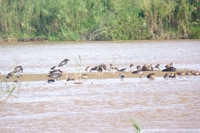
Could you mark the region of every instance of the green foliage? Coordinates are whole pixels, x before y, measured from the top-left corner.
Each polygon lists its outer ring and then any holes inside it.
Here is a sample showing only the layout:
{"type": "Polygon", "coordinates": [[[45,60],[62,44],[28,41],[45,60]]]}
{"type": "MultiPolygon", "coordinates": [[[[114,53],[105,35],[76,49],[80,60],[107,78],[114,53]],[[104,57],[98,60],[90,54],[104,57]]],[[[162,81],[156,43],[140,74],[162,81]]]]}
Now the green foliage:
{"type": "Polygon", "coordinates": [[[0,39],[8,40],[10,38],[14,38],[19,39],[24,38],[41,37],[48,38],[48,40],[66,41],[73,40],[132,40],[155,39],[187,38],[199,38],[199,32],[194,28],[199,29],[199,23],[200,17],[199,13],[200,7],[200,2],[197,0],[143,0],[140,1],[136,0],[86,0],[88,1],[80,0],[61,0],[57,1],[53,0],[0,0],[0,39]]]}
{"type": "Polygon", "coordinates": [[[141,133],[142,131],[141,130],[141,126],[138,120],[137,121],[132,119],[131,120],[132,124],[136,133],[141,133]]]}

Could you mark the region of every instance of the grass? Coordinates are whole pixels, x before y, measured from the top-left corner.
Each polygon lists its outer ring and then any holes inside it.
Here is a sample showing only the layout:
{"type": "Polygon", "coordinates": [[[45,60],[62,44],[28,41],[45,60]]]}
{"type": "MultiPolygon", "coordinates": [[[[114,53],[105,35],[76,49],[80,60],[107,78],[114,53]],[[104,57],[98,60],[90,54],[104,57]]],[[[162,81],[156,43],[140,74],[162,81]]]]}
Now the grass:
{"type": "MultiPolygon", "coordinates": [[[[16,76],[14,73],[12,81],[13,80],[15,81],[11,82],[7,82],[7,79],[6,82],[2,82],[2,79],[0,79],[0,103],[2,102],[6,102],[4,101],[9,100],[7,99],[11,97],[15,97],[14,94],[15,90],[19,90],[20,86],[21,86],[21,82],[18,82],[18,78],[17,80],[15,76],[16,76]]],[[[18,62],[18,59],[15,63],[15,67],[18,62]]]]}
{"type": "Polygon", "coordinates": [[[137,121],[132,119],[131,117],[131,121],[133,126],[136,133],[141,133],[141,126],[139,121],[137,119],[137,121]]]}
{"type": "Polygon", "coordinates": [[[7,101],[10,97],[15,97],[14,92],[20,88],[21,84],[20,82],[15,83],[17,82],[9,83],[7,81],[5,82],[1,82],[0,87],[0,103],[3,102],[7,101]]]}

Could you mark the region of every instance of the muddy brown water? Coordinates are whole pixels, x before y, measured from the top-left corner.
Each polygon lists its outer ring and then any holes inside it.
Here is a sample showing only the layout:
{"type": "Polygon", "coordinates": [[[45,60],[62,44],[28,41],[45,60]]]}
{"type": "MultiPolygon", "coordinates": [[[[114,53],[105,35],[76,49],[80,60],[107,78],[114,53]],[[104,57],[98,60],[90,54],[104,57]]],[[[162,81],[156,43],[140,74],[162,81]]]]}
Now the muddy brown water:
{"type": "MultiPolygon", "coordinates": [[[[165,79],[161,76],[154,79],[156,80],[149,80],[146,78],[138,78],[126,77],[123,82],[118,78],[84,79],[82,84],[76,84],[72,81],[66,83],[60,79],[56,83],[48,84],[45,80],[25,81],[19,83],[5,82],[1,82],[0,92],[2,101],[9,93],[7,88],[12,89],[12,86],[18,86],[6,101],[0,103],[0,133],[21,132],[93,132],[99,133],[104,132],[128,133],[135,132],[130,119],[138,120],[142,128],[142,132],[148,133],[161,132],[167,133],[172,132],[189,132],[196,133],[200,132],[200,81],[200,76],[180,76],[175,79],[165,79]]],[[[103,63],[107,64],[113,63],[120,68],[126,67],[129,70],[129,64],[132,62],[135,66],[141,64],[155,64],[160,63],[162,70],[166,64],[172,62],[177,69],[182,70],[186,69],[200,71],[200,40],[175,40],[171,41],[151,41],[105,42],[60,42],[26,43],[18,43],[0,44],[0,71],[3,76],[12,70],[15,65],[22,65],[24,69],[24,74],[46,74],[52,66],[56,65],[65,58],[69,58],[70,62],[63,70],[70,73],[79,71],[83,72],[86,66],[94,66],[103,63]],[[79,61],[79,54],[81,58],[80,69],[77,65],[79,61]]]]}

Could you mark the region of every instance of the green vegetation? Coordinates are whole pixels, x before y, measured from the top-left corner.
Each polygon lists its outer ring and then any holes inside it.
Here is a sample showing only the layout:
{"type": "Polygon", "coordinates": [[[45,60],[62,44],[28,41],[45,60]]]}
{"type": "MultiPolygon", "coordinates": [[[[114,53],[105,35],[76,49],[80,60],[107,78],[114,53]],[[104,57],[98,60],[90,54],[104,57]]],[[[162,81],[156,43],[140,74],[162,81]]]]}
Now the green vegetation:
{"type": "Polygon", "coordinates": [[[181,39],[183,38],[200,39],[200,4],[199,0],[124,0],[57,0],[59,1],[51,0],[0,0],[0,40],[9,41],[17,40],[26,41],[33,41],[39,38],[57,41],[98,40],[131,40],[154,39],[181,39]]]}
{"type": "Polygon", "coordinates": [[[136,121],[132,119],[131,120],[132,124],[136,133],[141,133],[142,131],[141,130],[141,126],[138,120],[136,121]]]}
{"type": "Polygon", "coordinates": [[[15,97],[14,92],[17,92],[14,90],[19,90],[20,86],[21,86],[21,82],[15,82],[11,83],[10,81],[10,83],[6,82],[0,82],[0,104],[2,102],[6,102],[4,101],[8,100],[8,98],[12,96],[13,97],[15,97]]]}

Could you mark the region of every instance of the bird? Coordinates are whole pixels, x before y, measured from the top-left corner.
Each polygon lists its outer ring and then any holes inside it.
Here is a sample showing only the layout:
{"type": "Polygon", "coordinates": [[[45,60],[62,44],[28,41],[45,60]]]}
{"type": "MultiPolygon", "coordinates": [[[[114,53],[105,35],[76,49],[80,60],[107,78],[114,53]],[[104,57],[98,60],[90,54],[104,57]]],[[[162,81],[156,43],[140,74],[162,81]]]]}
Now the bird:
{"type": "Polygon", "coordinates": [[[88,75],[87,73],[83,73],[81,76],[81,79],[87,79],[88,75]]]}
{"type": "Polygon", "coordinates": [[[176,68],[172,66],[170,67],[166,67],[168,68],[161,70],[164,72],[168,72],[166,71],[171,72],[175,72],[176,70],[176,68]]]}
{"type": "Polygon", "coordinates": [[[141,65],[137,65],[139,66],[136,66],[137,70],[141,70],[141,68],[142,70],[141,65]]]}
{"type": "Polygon", "coordinates": [[[116,67],[112,64],[110,62],[109,68],[110,72],[112,70],[116,70],[116,67]]]}
{"type": "Polygon", "coordinates": [[[126,68],[124,68],[120,69],[116,68],[117,71],[122,72],[126,71],[126,68]]]}
{"type": "Polygon", "coordinates": [[[147,75],[147,78],[152,79],[153,79],[157,76],[156,75],[155,73],[151,73],[147,75]]]}
{"type": "Polygon", "coordinates": [[[184,76],[186,74],[182,71],[179,71],[175,73],[180,76],[184,76]]]}
{"type": "Polygon", "coordinates": [[[9,79],[13,77],[14,73],[12,72],[11,72],[7,74],[6,78],[9,79]]]}
{"type": "Polygon", "coordinates": [[[91,66],[87,66],[85,69],[85,71],[89,71],[88,70],[90,67],[91,66]]]}
{"type": "Polygon", "coordinates": [[[154,70],[152,66],[152,64],[148,65],[145,64],[145,66],[144,64],[141,70],[144,71],[153,71],[154,70]]]}
{"type": "Polygon", "coordinates": [[[154,66],[156,67],[154,68],[160,69],[160,64],[158,64],[154,66]]]}
{"type": "Polygon", "coordinates": [[[75,81],[75,79],[73,78],[67,78],[66,81],[75,81]]]}
{"type": "Polygon", "coordinates": [[[90,72],[95,71],[95,70],[99,72],[103,72],[103,70],[107,70],[107,68],[105,64],[101,64],[101,65],[96,66],[90,69],[90,72]]]}
{"type": "Polygon", "coordinates": [[[130,64],[130,68],[132,68],[134,65],[135,64],[130,64]]]}
{"type": "Polygon", "coordinates": [[[173,65],[172,61],[171,63],[166,65],[165,68],[168,68],[173,66],[173,65]]]}
{"type": "Polygon", "coordinates": [[[171,75],[171,78],[176,78],[177,77],[177,73],[175,73],[171,75]]]}
{"type": "Polygon", "coordinates": [[[60,67],[56,66],[52,66],[54,67],[50,68],[51,71],[58,70],[60,70],[60,67]]]}
{"type": "Polygon", "coordinates": [[[132,72],[134,74],[138,74],[142,72],[141,70],[137,70],[132,72]]]}
{"type": "Polygon", "coordinates": [[[52,83],[55,82],[55,79],[48,79],[47,81],[48,83],[52,83]]]}
{"type": "Polygon", "coordinates": [[[62,67],[66,65],[70,60],[69,59],[65,59],[59,63],[58,67],[62,67]]]}
{"type": "Polygon", "coordinates": [[[122,82],[123,81],[125,77],[123,74],[120,74],[120,78],[122,82]]]}
{"type": "Polygon", "coordinates": [[[186,73],[186,75],[190,75],[194,72],[190,71],[186,71],[185,75],[186,73]]]}
{"type": "MultiPolygon", "coordinates": [[[[15,74],[18,74],[23,72],[23,70],[22,66],[16,66],[14,70],[7,74],[6,78],[8,79],[12,78],[15,74]]],[[[19,76],[15,76],[15,78],[16,80],[14,81],[19,81],[22,76],[23,75],[17,75],[19,76]]]]}
{"type": "Polygon", "coordinates": [[[199,76],[200,74],[199,72],[193,72],[192,74],[195,76],[199,76]]]}
{"type": "Polygon", "coordinates": [[[22,73],[23,71],[23,70],[22,66],[16,66],[14,70],[12,71],[15,73],[22,73]]]}
{"type": "Polygon", "coordinates": [[[168,78],[169,77],[169,73],[165,73],[164,78],[168,78]]]}
{"type": "Polygon", "coordinates": [[[56,79],[62,76],[62,74],[60,73],[52,73],[47,76],[54,79],[56,79]]]}
{"type": "Polygon", "coordinates": [[[58,70],[53,70],[48,73],[50,74],[54,73],[58,73],[62,74],[62,72],[59,68],[58,70]]]}
{"type": "Polygon", "coordinates": [[[12,77],[13,77],[14,74],[18,73],[22,73],[23,71],[23,70],[22,66],[16,66],[14,70],[7,74],[6,78],[9,79],[12,77]]]}

